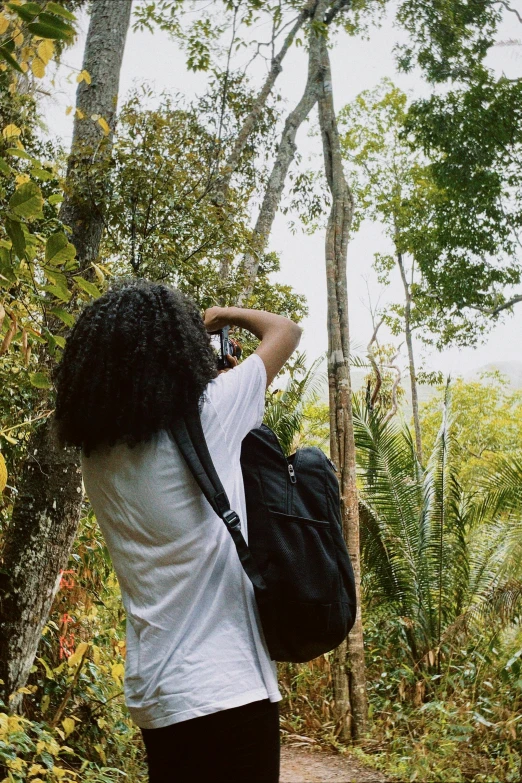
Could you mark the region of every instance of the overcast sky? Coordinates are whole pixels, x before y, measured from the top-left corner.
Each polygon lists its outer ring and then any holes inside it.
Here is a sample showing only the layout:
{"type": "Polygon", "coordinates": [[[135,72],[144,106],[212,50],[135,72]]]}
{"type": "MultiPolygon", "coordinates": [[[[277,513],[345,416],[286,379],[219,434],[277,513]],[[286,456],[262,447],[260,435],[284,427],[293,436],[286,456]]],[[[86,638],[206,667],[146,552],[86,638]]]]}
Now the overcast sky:
{"type": "MultiPolygon", "coordinates": [[[[362,90],[374,87],[385,76],[392,78],[399,87],[415,96],[428,94],[428,88],[418,74],[397,74],[392,51],[395,43],[404,36],[394,25],[392,13],[381,19],[381,27],[371,29],[368,41],[339,34],[332,52],[332,64],[335,102],[338,109],[351,100],[362,90]]],[[[325,351],[327,346],[326,321],[326,290],[324,264],[324,232],[317,232],[313,237],[291,233],[288,224],[291,217],[279,215],[276,220],[269,247],[281,255],[282,267],[278,279],[306,296],[310,313],[304,324],[305,329],[301,345],[310,361],[325,351]]],[[[190,98],[204,91],[207,75],[187,72],[182,54],[164,32],[130,33],[127,42],[121,77],[120,102],[134,84],[146,80],[160,93],[164,89],[183,93],[190,98]]],[[[373,306],[401,300],[401,286],[398,276],[387,289],[383,289],[371,268],[374,253],[387,251],[388,245],[378,226],[369,223],[364,225],[350,244],[348,255],[349,306],[352,350],[363,353],[372,333],[368,291],[373,306]]],[[[512,315],[506,315],[504,323],[495,327],[484,345],[474,349],[450,349],[441,353],[428,351],[420,344],[416,346],[417,355],[424,358],[424,369],[442,371],[456,376],[490,362],[521,361],[522,327],[522,302],[512,315]]],[[[76,75],[81,65],[87,21],[86,15],[80,18],[81,34],[75,46],[67,52],[64,62],[56,75],[52,96],[45,101],[45,117],[50,137],[59,137],[68,145],[72,130],[72,115],[66,116],[65,109],[75,101],[76,75]]],[[[277,83],[289,111],[301,94],[306,76],[306,56],[302,49],[292,49],[286,58],[283,71],[277,83]]],[[[490,58],[491,66],[510,77],[520,76],[522,67],[522,45],[495,48],[490,58]]],[[[320,139],[309,136],[311,124],[304,124],[296,140],[304,158],[320,155],[320,139]]],[[[501,29],[501,40],[521,38],[522,28],[513,14],[501,29]]],[[[257,30],[258,37],[266,37],[266,31],[257,30]]],[[[262,64],[254,75],[261,79],[262,64]]],[[[406,368],[406,355],[403,347],[403,363],[406,368]]],[[[383,329],[380,340],[387,339],[383,329]]],[[[207,0],[200,0],[207,7],[207,0]]]]}

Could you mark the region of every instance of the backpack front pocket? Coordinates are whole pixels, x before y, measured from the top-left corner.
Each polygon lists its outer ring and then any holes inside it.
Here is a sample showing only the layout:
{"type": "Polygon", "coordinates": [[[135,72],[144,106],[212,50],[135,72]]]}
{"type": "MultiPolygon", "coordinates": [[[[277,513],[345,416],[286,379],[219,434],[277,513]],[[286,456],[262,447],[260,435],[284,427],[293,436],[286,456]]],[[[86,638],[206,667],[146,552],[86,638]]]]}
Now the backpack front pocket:
{"type": "Polygon", "coordinates": [[[270,511],[262,536],[257,541],[255,558],[271,590],[275,591],[283,600],[290,601],[296,600],[313,603],[330,602],[338,580],[338,572],[335,547],[330,531],[330,522],[323,520],[318,520],[270,511]]]}

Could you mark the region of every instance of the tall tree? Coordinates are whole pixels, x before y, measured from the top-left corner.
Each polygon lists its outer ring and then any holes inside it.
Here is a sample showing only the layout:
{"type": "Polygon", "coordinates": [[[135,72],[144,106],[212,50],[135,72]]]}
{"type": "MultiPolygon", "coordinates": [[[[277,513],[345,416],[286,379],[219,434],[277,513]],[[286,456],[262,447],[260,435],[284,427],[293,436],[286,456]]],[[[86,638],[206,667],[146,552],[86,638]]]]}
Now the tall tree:
{"type": "MultiPolygon", "coordinates": [[[[18,690],[26,681],[53,598],[59,584],[60,569],[64,568],[76,533],[82,501],[82,490],[79,456],[74,449],[59,450],[53,438],[50,425],[46,422],[35,430],[28,446],[28,452],[10,524],[5,534],[2,569],[0,576],[1,622],[0,629],[0,673],[6,698],[18,690]]],[[[64,199],[60,215],[62,221],[71,228],[71,239],[76,247],[80,277],[87,274],[97,256],[104,225],[104,171],[111,154],[113,126],[116,108],[121,66],[133,0],[93,0],[82,68],[90,78],[79,83],[73,138],[68,164],[64,199]]],[[[20,693],[10,703],[12,709],[19,707],[20,693]]]]}
{"type": "Polygon", "coordinates": [[[342,9],[349,6],[351,0],[317,0],[310,24],[307,80],[300,100],[287,117],[281,136],[273,166],[270,174],[254,229],[251,248],[244,256],[244,286],[237,303],[242,305],[248,300],[253,288],[259,263],[267,244],[274,220],[281,201],[287,175],[297,149],[295,141],[297,132],[310,113],[317,102],[322,81],[322,67],[319,54],[318,43],[328,25],[332,23],[342,9]]]}
{"type": "Polygon", "coordinates": [[[356,202],[354,225],[359,226],[363,219],[371,219],[382,224],[391,245],[391,254],[375,253],[374,267],[381,283],[388,283],[391,270],[395,268],[399,271],[405,297],[401,304],[393,305],[383,318],[395,334],[403,331],[407,347],[413,417],[417,455],[422,465],[422,444],[413,338],[413,332],[423,324],[423,311],[416,303],[414,292],[418,284],[418,267],[415,263],[416,255],[424,250],[424,244],[429,233],[429,221],[437,193],[420,151],[412,148],[404,134],[404,126],[407,113],[407,96],[396,87],[386,78],[377,88],[365,91],[341,110],[339,118],[342,134],[341,139],[343,156],[351,176],[356,202]]]}
{"type": "MultiPolygon", "coordinates": [[[[214,198],[217,203],[221,203],[225,201],[228,187],[232,176],[237,169],[243,152],[255,127],[261,116],[268,99],[274,87],[277,78],[281,72],[283,60],[303,25],[314,13],[317,6],[318,0],[307,0],[290,30],[277,54],[273,51],[268,74],[255,100],[238,133],[233,147],[227,157],[214,188],[214,198]]],[[[275,23],[271,46],[274,50],[276,27],[275,23]]]]}
{"type": "Polygon", "coordinates": [[[497,320],[522,301],[521,283],[520,236],[522,225],[522,168],[520,164],[522,141],[522,77],[510,78],[489,66],[486,57],[498,41],[498,27],[503,19],[517,25],[521,19],[510,3],[492,0],[470,3],[454,0],[418,4],[412,0],[404,0],[398,18],[409,34],[409,43],[399,49],[399,66],[407,72],[417,63],[430,83],[444,85],[445,89],[412,103],[406,127],[414,134],[416,143],[430,158],[432,178],[441,195],[432,218],[428,241],[419,259],[425,279],[436,296],[433,321],[449,315],[455,325],[443,333],[441,343],[473,343],[497,320]]]}
{"type": "Polygon", "coordinates": [[[349,236],[353,213],[353,197],[344,173],[340,142],[334,106],[331,70],[326,38],[319,39],[319,50],[321,66],[321,89],[319,97],[319,115],[326,177],[331,195],[331,209],[327,224],[325,251],[327,288],[328,356],[327,360],[330,412],[330,448],[332,460],[339,468],[343,530],[354,571],[358,602],[356,621],[346,643],[337,648],[333,672],[335,701],[338,720],[342,721],[341,736],[345,739],[360,739],[366,732],[368,707],[366,685],[363,633],[361,610],[361,588],[359,518],[356,483],[356,469],[350,370],[350,348],[346,267],[349,236]],[[348,667],[346,663],[346,651],[348,655],[348,667]]]}

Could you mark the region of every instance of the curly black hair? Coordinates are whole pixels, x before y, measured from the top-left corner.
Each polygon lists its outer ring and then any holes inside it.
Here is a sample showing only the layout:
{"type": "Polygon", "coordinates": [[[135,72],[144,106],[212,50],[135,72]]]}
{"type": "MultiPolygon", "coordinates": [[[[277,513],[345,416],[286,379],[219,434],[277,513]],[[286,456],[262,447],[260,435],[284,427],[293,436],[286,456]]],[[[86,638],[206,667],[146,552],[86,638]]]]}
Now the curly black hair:
{"type": "Polygon", "coordinates": [[[209,381],[217,376],[217,360],[197,305],[189,297],[166,285],[140,280],[126,280],[112,286],[105,294],[85,307],[79,316],[66,342],[62,359],[53,374],[57,392],[54,428],[61,444],[81,447],[86,455],[101,444],[127,443],[131,447],[150,438],[155,432],[167,428],[175,416],[190,406],[198,405],[209,381]]]}

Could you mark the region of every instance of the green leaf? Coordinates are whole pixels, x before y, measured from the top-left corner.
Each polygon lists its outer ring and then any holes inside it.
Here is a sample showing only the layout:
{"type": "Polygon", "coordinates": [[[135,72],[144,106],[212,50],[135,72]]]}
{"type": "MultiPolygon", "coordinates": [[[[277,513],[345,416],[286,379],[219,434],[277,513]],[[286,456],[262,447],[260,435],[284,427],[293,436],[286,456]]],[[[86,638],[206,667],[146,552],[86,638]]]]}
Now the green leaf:
{"type": "Polygon", "coordinates": [[[56,28],[65,32],[74,34],[75,30],[72,26],[65,22],[64,22],[62,18],[58,18],[53,14],[45,12],[40,14],[39,21],[43,24],[48,24],[56,28]]]}
{"type": "Polygon", "coordinates": [[[64,337],[59,335],[53,335],[54,340],[57,345],[61,348],[64,349],[65,347],[66,341],[64,337]]]}
{"type": "Polygon", "coordinates": [[[41,23],[42,22],[34,22],[27,25],[28,30],[35,35],[54,40],[69,40],[75,32],[73,28],[68,28],[68,32],[58,28],[54,25],[41,23]]]}
{"type": "Polygon", "coordinates": [[[5,226],[7,233],[13,243],[13,247],[18,257],[21,259],[25,257],[26,242],[24,233],[21,224],[15,220],[6,219],[5,226]]]}
{"type": "Polygon", "coordinates": [[[4,282],[8,282],[8,287],[17,281],[16,271],[14,270],[10,251],[0,246],[0,285],[4,286],[4,282]]]}
{"type": "Polygon", "coordinates": [[[0,173],[5,176],[9,176],[12,172],[12,170],[8,163],[2,158],[0,158],[0,173]]]}
{"type": "Polygon", "coordinates": [[[72,295],[71,292],[61,286],[57,285],[45,285],[47,286],[42,286],[42,290],[52,294],[57,298],[64,302],[68,302],[71,298],[72,295]]]}
{"type": "Polygon", "coordinates": [[[23,71],[16,59],[10,54],[5,45],[0,47],[0,57],[4,60],[13,68],[18,72],[23,73],[23,71]]]}
{"type": "Polygon", "coordinates": [[[48,377],[44,373],[40,372],[30,373],[29,376],[30,382],[34,387],[42,389],[46,389],[51,388],[51,384],[48,377]]]}
{"type": "Polygon", "coordinates": [[[74,325],[75,321],[74,317],[66,311],[60,308],[55,308],[50,310],[51,314],[52,314],[58,318],[66,325],[70,327],[74,325]]]}
{"type": "Polygon", "coordinates": [[[44,272],[47,278],[53,283],[63,288],[63,289],[67,289],[67,279],[65,275],[55,267],[44,267],[44,272]]]}
{"type": "Polygon", "coordinates": [[[66,9],[62,6],[54,2],[48,2],[46,8],[46,10],[53,13],[63,17],[72,21],[76,21],[76,16],[71,12],[66,9]]]}
{"type": "Polygon", "coordinates": [[[35,164],[37,161],[25,150],[17,148],[7,148],[6,153],[16,157],[32,160],[35,164]]]}
{"type": "Polygon", "coordinates": [[[51,180],[55,177],[53,174],[45,169],[39,168],[34,168],[30,170],[30,175],[42,181],[46,181],[51,180]]]}
{"type": "Polygon", "coordinates": [[[54,205],[60,203],[63,199],[63,194],[57,193],[52,195],[47,199],[47,200],[49,204],[54,205]]]}
{"type": "Polygon", "coordinates": [[[53,756],[47,751],[43,751],[40,755],[42,762],[48,769],[52,770],[55,764],[55,762],[53,756]]]}
{"type": "Polygon", "coordinates": [[[97,298],[101,296],[101,292],[99,290],[96,285],[86,280],[80,276],[76,276],[72,279],[74,279],[79,288],[80,288],[94,298],[97,298]]]}
{"type": "Polygon", "coordinates": [[[37,657],[37,659],[43,666],[45,670],[46,676],[48,679],[53,680],[55,679],[54,673],[50,666],[48,664],[43,658],[39,657],[37,657]]]}
{"type": "Polygon", "coordinates": [[[59,232],[52,235],[47,239],[45,251],[45,262],[55,265],[62,264],[75,257],[76,251],[75,247],[68,240],[65,234],[61,232],[59,232]]]}
{"type": "Polygon", "coordinates": [[[43,217],[42,209],[43,203],[43,198],[39,187],[33,182],[27,182],[19,187],[14,193],[10,200],[9,205],[13,212],[17,215],[24,218],[39,217],[43,217]]]}
{"type": "Polygon", "coordinates": [[[30,22],[43,11],[42,7],[36,3],[32,2],[28,2],[21,6],[17,5],[13,3],[7,3],[7,6],[23,20],[23,21],[30,22]]]}

